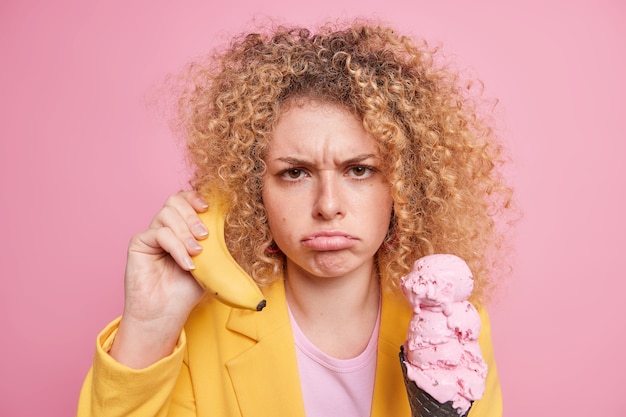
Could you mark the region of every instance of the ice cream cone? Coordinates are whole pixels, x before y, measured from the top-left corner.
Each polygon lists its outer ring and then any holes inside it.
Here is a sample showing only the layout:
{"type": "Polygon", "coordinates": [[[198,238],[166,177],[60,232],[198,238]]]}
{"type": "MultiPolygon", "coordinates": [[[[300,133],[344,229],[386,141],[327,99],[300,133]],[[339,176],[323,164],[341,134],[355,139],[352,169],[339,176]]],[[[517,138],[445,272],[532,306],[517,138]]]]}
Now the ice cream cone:
{"type": "Polygon", "coordinates": [[[407,368],[405,363],[403,346],[401,346],[399,355],[405,383],[412,413],[412,417],[466,417],[469,413],[470,407],[465,414],[460,415],[457,409],[453,407],[452,400],[442,404],[435,399],[425,391],[418,387],[415,382],[408,378],[407,373],[407,368]]]}

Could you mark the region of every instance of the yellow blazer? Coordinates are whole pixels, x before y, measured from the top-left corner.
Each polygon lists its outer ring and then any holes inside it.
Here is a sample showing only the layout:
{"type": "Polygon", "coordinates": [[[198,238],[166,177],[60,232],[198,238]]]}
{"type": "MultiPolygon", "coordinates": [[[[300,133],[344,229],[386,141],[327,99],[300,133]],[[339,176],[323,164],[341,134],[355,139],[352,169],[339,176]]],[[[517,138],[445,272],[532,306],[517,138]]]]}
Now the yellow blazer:
{"type": "MultiPolygon", "coordinates": [[[[112,323],[99,335],[94,362],[82,388],[77,417],[98,416],[259,417],[266,416],[305,417],[295,350],[282,280],[266,291],[267,307],[261,312],[255,312],[233,309],[213,300],[201,303],[191,314],[175,350],[170,356],[143,370],[132,370],[117,363],[107,353],[114,338],[119,319],[112,323]]],[[[406,302],[391,294],[383,293],[375,382],[371,416],[377,417],[411,416],[398,356],[400,345],[404,342],[411,312],[406,302]]],[[[479,341],[489,368],[486,391],[483,399],[475,402],[470,412],[470,417],[502,417],[502,400],[490,336],[490,328],[487,313],[481,309],[482,327],[479,341]]]]}

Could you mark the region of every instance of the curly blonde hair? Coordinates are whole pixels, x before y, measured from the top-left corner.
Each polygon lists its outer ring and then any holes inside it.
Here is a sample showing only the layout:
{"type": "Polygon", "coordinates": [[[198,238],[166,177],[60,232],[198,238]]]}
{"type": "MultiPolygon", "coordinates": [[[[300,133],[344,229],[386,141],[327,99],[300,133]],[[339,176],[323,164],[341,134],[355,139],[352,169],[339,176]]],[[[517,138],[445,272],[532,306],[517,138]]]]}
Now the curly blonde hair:
{"type": "Polygon", "coordinates": [[[452,253],[466,260],[475,275],[473,300],[481,302],[493,283],[493,266],[501,239],[494,222],[495,217],[510,206],[510,190],[501,179],[502,149],[492,127],[491,119],[480,110],[480,99],[471,93],[470,84],[448,67],[437,49],[397,34],[392,28],[357,21],[344,27],[323,26],[315,33],[300,27],[280,27],[236,37],[228,47],[190,65],[187,72],[189,82],[179,101],[180,118],[187,141],[189,161],[193,169],[192,186],[210,200],[219,194],[229,204],[226,231],[228,245],[234,257],[260,285],[268,285],[280,276],[285,261],[282,253],[268,250],[273,242],[261,196],[264,158],[271,132],[284,107],[293,99],[311,99],[342,105],[360,117],[365,128],[377,140],[394,203],[394,208],[387,239],[378,251],[377,262],[385,287],[397,288],[400,277],[408,272],[417,258],[432,253],[452,253]]]}

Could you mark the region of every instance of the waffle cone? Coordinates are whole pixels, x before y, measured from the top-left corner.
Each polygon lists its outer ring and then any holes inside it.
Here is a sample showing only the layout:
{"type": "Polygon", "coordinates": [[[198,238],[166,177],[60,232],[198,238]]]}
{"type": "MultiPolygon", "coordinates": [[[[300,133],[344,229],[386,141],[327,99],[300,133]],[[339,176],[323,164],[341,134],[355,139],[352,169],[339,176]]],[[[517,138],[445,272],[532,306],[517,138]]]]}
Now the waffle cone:
{"type": "Polygon", "coordinates": [[[453,407],[452,401],[441,403],[435,399],[425,391],[418,387],[415,382],[408,378],[407,373],[407,368],[405,363],[403,346],[401,346],[399,355],[405,384],[412,412],[412,417],[466,417],[469,413],[469,409],[465,414],[461,415],[457,409],[453,407]]]}

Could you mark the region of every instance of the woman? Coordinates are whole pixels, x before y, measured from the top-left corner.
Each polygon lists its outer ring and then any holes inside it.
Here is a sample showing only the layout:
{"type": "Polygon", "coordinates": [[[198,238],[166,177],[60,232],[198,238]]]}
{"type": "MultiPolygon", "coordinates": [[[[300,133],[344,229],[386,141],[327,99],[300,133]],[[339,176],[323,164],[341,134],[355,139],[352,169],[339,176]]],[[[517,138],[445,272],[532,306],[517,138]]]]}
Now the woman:
{"type": "MultiPolygon", "coordinates": [[[[493,216],[508,206],[508,190],[498,177],[499,149],[490,127],[458,78],[438,62],[435,52],[384,27],[357,23],[342,29],[324,27],[315,35],[304,29],[280,28],[267,34],[251,34],[234,40],[230,47],[204,64],[196,63],[189,72],[192,83],[181,97],[181,119],[194,172],[193,190],[170,197],[147,229],[130,240],[125,280],[124,314],[99,335],[95,362],[82,390],[78,415],[238,416],[390,416],[411,415],[398,359],[399,346],[403,343],[411,312],[397,285],[418,257],[434,253],[454,253],[467,261],[475,275],[474,303],[482,307],[490,285],[489,268],[497,243],[493,216]],[[190,273],[207,231],[196,214],[205,211],[218,194],[228,205],[226,237],[231,254],[262,288],[268,305],[261,313],[232,309],[205,295],[190,273]]],[[[470,416],[501,416],[501,400],[486,311],[480,308],[483,325],[480,342],[489,370],[485,395],[470,410],[470,416]]]]}

